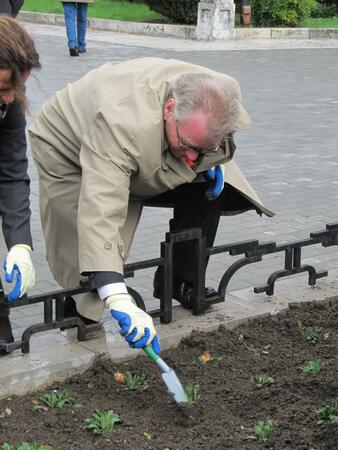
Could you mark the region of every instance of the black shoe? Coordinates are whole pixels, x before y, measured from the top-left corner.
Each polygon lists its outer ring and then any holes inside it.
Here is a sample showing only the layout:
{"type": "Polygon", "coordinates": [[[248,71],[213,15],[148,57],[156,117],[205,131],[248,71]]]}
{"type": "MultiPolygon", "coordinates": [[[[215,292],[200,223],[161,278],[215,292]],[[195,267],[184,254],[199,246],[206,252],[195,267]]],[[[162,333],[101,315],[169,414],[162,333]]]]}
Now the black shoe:
{"type": "MultiPolygon", "coordinates": [[[[193,305],[194,291],[192,283],[182,280],[178,279],[174,279],[173,286],[173,298],[181,304],[183,308],[188,309],[193,309],[193,305]]],[[[156,298],[161,298],[161,279],[160,272],[156,270],[153,284],[154,288],[153,295],[156,298]]],[[[208,298],[218,294],[214,289],[210,287],[205,287],[205,297],[208,298]]]]}
{"type": "Polygon", "coordinates": [[[82,53],[86,53],[86,51],[87,53],[86,48],[78,48],[77,50],[79,54],[82,53]]]}
{"type": "Polygon", "coordinates": [[[77,311],[76,307],[76,303],[72,297],[71,296],[67,296],[66,298],[65,296],[64,309],[64,318],[77,317],[78,317],[87,325],[93,324],[97,324],[100,322],[94,321],[83,316],[77,311]]]}
{"type": "Polygon", "coordinates": [[[79,53],[77,48],[69,48],[70,57],[71,56],[79,56],[79,53]]]}
{"type": "Polygon", "coordinates": [[[3,316],[5,317],[0,317],[0,356],[6,355],[8,353],[3,349],[1,348],[1,344],[5,344],[14,342],[14,338],[12,332],[10,321],[8,316],[3,316]]]}

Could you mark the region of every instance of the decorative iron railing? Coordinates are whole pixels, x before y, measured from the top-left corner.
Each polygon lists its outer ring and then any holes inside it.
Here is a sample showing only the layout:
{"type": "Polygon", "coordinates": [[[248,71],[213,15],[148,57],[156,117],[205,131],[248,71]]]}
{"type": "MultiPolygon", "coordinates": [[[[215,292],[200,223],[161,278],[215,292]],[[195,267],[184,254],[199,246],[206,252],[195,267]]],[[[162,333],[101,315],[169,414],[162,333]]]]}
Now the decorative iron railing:
{"type": "MultiPolygon", "coordinates": [[[[285,243],[279,245],[274,242],[265,242],[261,243],[257,240],[250,240],[207,248],[200,229],[190,229],[166,234],[165,241],[161,243],[160,257],[124,265],[124,272],[125,278],[133,277],[136,271],[153,267],[159,267],[162,278],[162,285],[159,309],[149,312],[154,317],[159,316],[162,323],[170,323],[172,319],[172,307],[173,253],[174,245],[180,242],[193,241],[195,278],[193,282],[194,292],[192,314],[197,315],[202,314],[209,305],[224,301],[228,285],[234,274],[244,266],[261,261],[264,255],[280,252],[284,252],[284,268],[272,273],[265,284],[254,288],[255,293],[266,292],[267,295],[273,295],[276,279],[304,272],[308,272],[308,285],[315,285],[318,278],[327,276],[327,271],[318,271],[311,265],[301,263],[301,251],[303,247],[320,244],[324,247],[338,245],[338,223],[327,224],[325,230],[311,233],[309,238],[285,243]],[[245,255],[226,269],[220,281],[217,294],[211,297],[205,298],[205,271],[207,258],[218,253],[227,253],[233,256],[245,255]]],[[[30,337],[35,333],[53,329],[62,329],[77,327],[79,341],[84,340],[89,332],[96,326],[86,325],[79,317],[65,318],[63,304],[66,297],[91,291],[89,282],[84,281],[79,288],[56,291],[41,295],[27,296],[9,304],[0,282],[0,308],[13,308],[40,303],[44,304],[44,322],[28,327],[24,332],[20,340],[10,343],[0,343],[0,351],[10,352],[20,347],[24,354],[29,352],[30,337]]],[[[144,303],[140,294],[131,288],[127,288],[139,307],[144,308],[144,303]]]]}

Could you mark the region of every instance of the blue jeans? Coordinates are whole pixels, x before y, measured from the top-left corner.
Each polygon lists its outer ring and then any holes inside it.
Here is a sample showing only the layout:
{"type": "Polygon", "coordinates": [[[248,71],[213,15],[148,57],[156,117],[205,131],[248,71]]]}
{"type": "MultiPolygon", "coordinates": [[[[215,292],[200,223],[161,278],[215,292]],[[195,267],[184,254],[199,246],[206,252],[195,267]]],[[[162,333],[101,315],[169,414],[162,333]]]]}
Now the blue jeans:
{"type": "Polygon", "coordinates": [[[67,2],[63,2],[64,14],[66,29],[67,36],[68,40],[68,48],[74,48],[85,49],[86,45],[85,38],[86,33],[87,17],[87,3],[67,2]],[[77,18],[77,24],[75,23],[77,18]]]}

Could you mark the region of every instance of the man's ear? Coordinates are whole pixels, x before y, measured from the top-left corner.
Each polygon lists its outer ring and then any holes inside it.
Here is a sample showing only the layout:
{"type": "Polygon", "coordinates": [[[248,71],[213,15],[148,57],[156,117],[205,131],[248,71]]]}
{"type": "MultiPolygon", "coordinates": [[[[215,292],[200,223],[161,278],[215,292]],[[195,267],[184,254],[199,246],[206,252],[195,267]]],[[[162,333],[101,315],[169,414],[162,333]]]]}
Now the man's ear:
{"type": "Polygon", "coordinates": [[[175,102],[174,98],[170,97],[166,100],[164,107],[164,120],[166,120],[172,115],[175,108],[175,102]]]}

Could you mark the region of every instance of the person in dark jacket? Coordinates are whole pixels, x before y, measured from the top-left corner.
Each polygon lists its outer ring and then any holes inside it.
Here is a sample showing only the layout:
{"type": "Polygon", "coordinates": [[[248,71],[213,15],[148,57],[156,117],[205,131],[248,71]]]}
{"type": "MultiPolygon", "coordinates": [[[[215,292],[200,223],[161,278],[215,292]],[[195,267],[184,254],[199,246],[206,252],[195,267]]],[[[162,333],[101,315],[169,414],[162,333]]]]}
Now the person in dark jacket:
{"type": "Polygon", "coordinates": [[[16,17],[24,2],[24,0],[0,0],[0,14],[5,14],[9,16],[16,17]]]}
{"type": "MultiPolygon", "coordinates": [[[[28,162],[26,153],[27,149],[25,131],[26,123],[25,116],[26,100],[23,87],[33,69],[40,68],[39,56],[35,48],[34,42],[22,26],[12,18],[0,14],[0,213],[2,220],[2,229],[7,247],[9,251],[4,264],[5,278],[8,283],[12,283],[12,289],[8,295],[8,300],[13,301],[23,296],[35,283],[35,274],[30,254],[32,250],[32,240],[30,228],[30,206],[29,202],[30,182],[27,172],[28,162]]],[[[13,337],[9,317],[9,309],[7,305],[0,302],[0,342],[13,342],[13,337]]]]}

